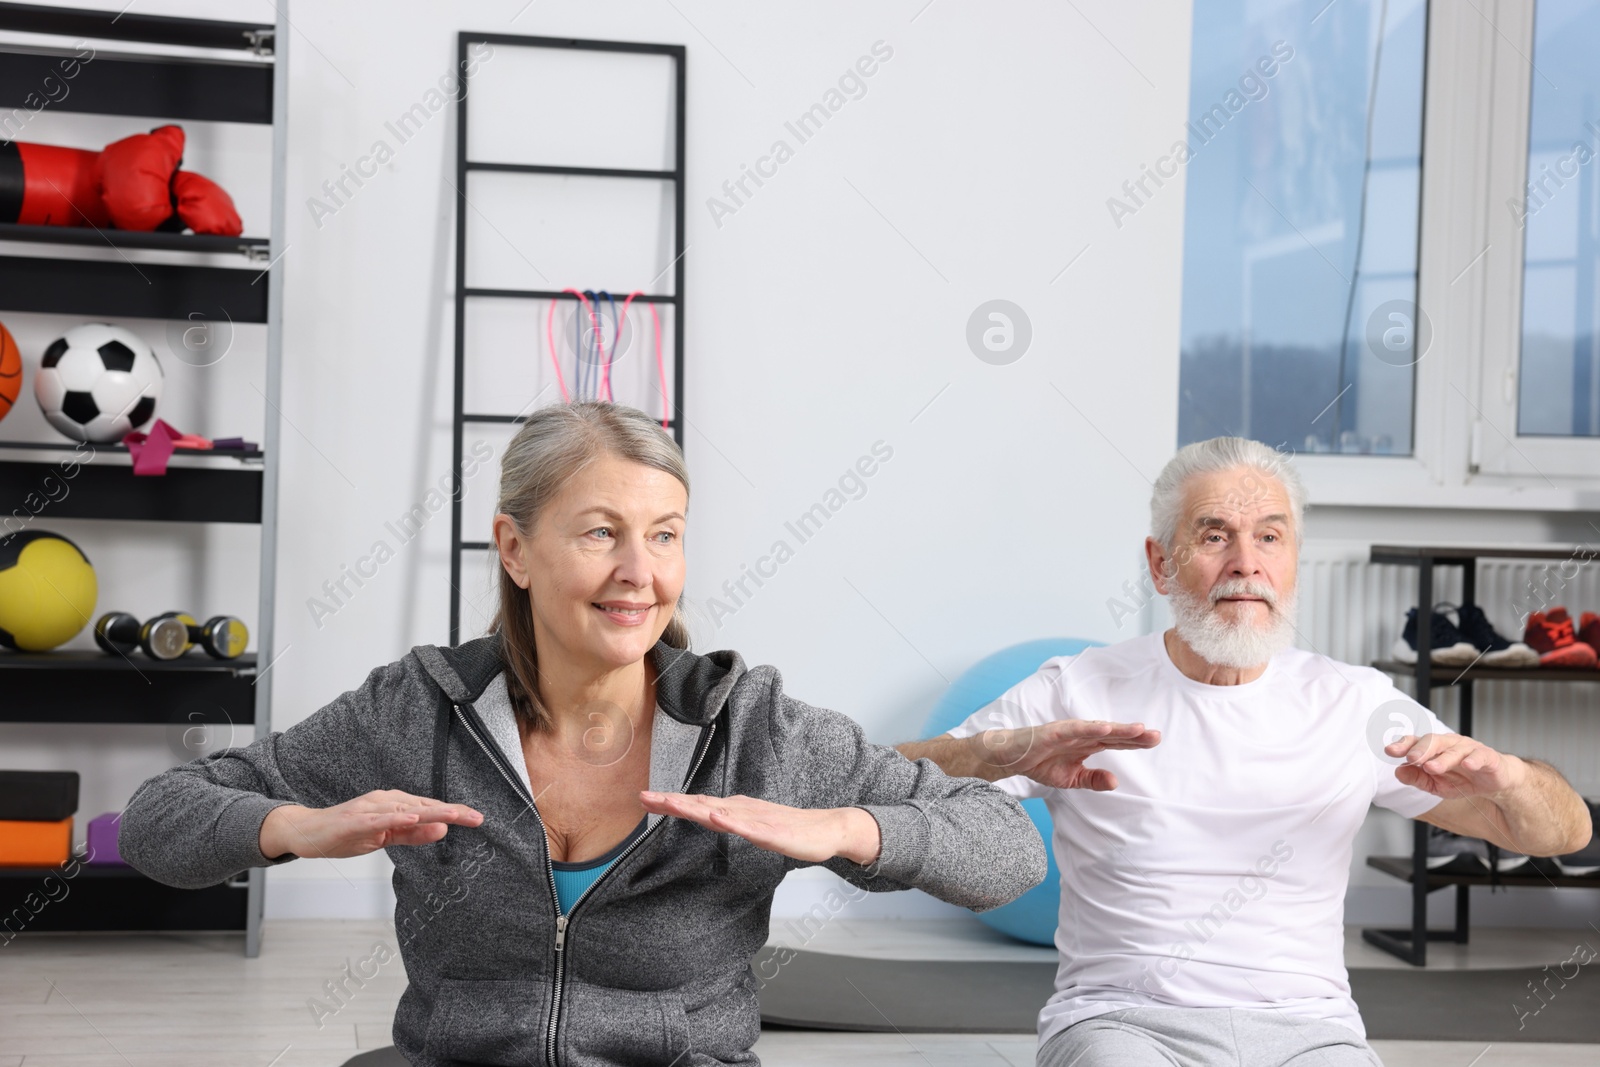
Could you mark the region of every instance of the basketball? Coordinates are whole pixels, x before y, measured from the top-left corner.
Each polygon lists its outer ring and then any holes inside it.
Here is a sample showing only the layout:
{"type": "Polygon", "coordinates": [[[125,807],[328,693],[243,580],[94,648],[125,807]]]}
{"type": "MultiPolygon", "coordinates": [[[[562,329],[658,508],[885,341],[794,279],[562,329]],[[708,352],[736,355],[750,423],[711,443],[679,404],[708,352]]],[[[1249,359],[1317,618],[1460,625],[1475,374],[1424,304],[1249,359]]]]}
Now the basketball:
{"type": "Polygon", "coordinates": [[[20,392],[22,383],[22,364],[21,357],[13,336],[4,325],[0,323],[0,420],[4,419],[10,412],[20,392]]]}

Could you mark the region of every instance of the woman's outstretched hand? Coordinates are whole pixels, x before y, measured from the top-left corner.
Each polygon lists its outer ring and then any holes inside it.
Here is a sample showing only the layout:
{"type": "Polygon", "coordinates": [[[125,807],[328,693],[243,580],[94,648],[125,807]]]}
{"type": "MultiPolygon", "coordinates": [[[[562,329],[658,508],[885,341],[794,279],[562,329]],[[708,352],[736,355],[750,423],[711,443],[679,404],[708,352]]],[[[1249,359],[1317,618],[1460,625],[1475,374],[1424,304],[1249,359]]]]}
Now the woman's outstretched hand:
{"type": "Polygon", "coordinates": [[[451,804],[397,790],[375,790],[338,805],[317,809],[285,804],[271,810],[261,826],[260,847],[263,856],[273,860],[288,852],[303,857],[341,858],[360,856],[391,845],[423,845],[440,841],[448,831],[448,824],[475,826],[482,822],[483,814],[465,805],[451,804]]]}
{"type": "Polygon", "coordinates": [[[639,795],[646,811],[687,819],[716,832],[733,833],[760,847],[801,861],[820,863],[840,856],[860,865],[872,865],[880,855],[881,837],[876,819],[862,808],[800,809],[741,795],[725,797],[644,791],[639,795]]]}

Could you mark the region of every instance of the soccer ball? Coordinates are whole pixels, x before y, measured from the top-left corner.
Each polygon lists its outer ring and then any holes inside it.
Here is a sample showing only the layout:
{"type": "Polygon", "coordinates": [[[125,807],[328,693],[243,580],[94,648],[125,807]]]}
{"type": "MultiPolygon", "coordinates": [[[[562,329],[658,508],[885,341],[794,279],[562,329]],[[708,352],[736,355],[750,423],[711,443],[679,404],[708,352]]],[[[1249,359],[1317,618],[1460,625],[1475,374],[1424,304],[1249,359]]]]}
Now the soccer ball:
{"type": "Polygon", "coordinates": [[[110,324],[90,323],[74,327],[47,348],[34,382],[35,396],[45,417],[53,427],[74,440],[101,443],[118,443],[126,434],[152,420],[163,382],[163,372],[151,347],[131,331],[110,324]]]}

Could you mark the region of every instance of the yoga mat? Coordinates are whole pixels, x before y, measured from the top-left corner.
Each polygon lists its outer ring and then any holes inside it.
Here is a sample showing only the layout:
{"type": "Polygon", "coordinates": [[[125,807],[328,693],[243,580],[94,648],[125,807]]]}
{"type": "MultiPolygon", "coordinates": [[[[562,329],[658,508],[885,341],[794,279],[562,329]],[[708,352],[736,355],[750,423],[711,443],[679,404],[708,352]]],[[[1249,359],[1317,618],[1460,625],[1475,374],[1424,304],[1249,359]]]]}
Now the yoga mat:
{"type": "Polygon", "coordinates": [[[757,956],[756,973],[759,978],[775,973],[759,990],[763,1025],[829,1030],[965,1033],[1035,1033],[1038,1012],[1054,990],[1055,962],[882,960],[794,950],[781,958],[764,951],[757,956]]]}
{"type": "Polygon", "coordinates": [[[1369,1039],[1440,1039],[1493,1042],[1600,1043],[1600,966],[1563,965],[1555,960],[1546,969],[1464,970],[1356,969],[1350,972],[1352,991],[1366,1023],[1369,1039]]]}
{"type": "Polygon", "coordinates": [[[343,1067],[410,1067],[409,1062],[398,1051],[393,1045],[359,1054],[346,1061],[343,1067]]]}
{"type": "MultiPolygon", "coordinates": [[[[922,1033],[1035,1033],[1037,1012],[1054,990],[1055,964],[1043,962],[915,961],[870,959],[796,950],[775,973],[769,952],[757,957],[757,976],[773,975],[761,987],[762,1025],[818,1030],[922,1033]]],[[[1351,969],[1351,986],[1371,1040],[1442,1040],[1498,1042],[1600,1043],[1600,966],[1556,962],[1546,968],[1493,970],[1351,969]]],[[[345,1067],[406,1067],[403,1059],[391,1047],[357,1055],[345,1067]]]]}
{"type": "MultiPolygon", "coordinates": [[[[763,1023],[797,1028],[857,1031],[1035,1033],[1037,1012],[1054,990],[1054,963],[882,960],[797,951],[760,990],[763,1023]]],[[[1600,1043],[1600,964],[1581,967],[1556,961],[1549,968],[1496,970],[1352,969],[1352,989],[1371,1039],[1391,1039],[1600,1043]]]]}

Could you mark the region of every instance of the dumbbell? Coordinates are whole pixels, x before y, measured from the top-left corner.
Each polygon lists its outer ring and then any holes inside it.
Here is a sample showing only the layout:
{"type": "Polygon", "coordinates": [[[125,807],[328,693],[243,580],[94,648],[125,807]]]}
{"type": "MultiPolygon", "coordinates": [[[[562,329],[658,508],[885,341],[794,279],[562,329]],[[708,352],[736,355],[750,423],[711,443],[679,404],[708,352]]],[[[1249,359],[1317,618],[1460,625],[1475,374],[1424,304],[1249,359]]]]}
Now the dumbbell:
{"type": "Polygon", "coordinates": [[[125,612],[108,612],[95,623],[94,638],[100,648],[109,653],[126,655],[138,648],[153,659],[170,660],[180,657],[191,647],[187,624],[174,614],[160,616],[143,624],[132,614],[125,612]]]}
{"type": "Polygon", "coordinates": [[[160,614],[141,624],[137,618],[126,612],[112,612],[102,616],[95,626],[95,640],[102,649],[112,654],[125,654],[137,648],[158,661],[178,659],[197,643],[212,657],[218,659],[234,659],[244,651],[248,641],[248,629],[240,619],[224,615],[214,616],[203,625],[197,624],[192,616],[171,610],[160,614]]]}
{"type": "Polygon", "coordinates": [[[156,616],[146,623],[147,627],[166,624],[168,620],[176,620],[184,625],[184,653],[197,644],[210,656],[217,659],[233,659],[243,653],[248,643],[249,635],[248,630],[243,621],[231,616],[221,615],[213,616],[203,624],[198,624],[192,616],[182,612],[168,611],[156,616]]]}

